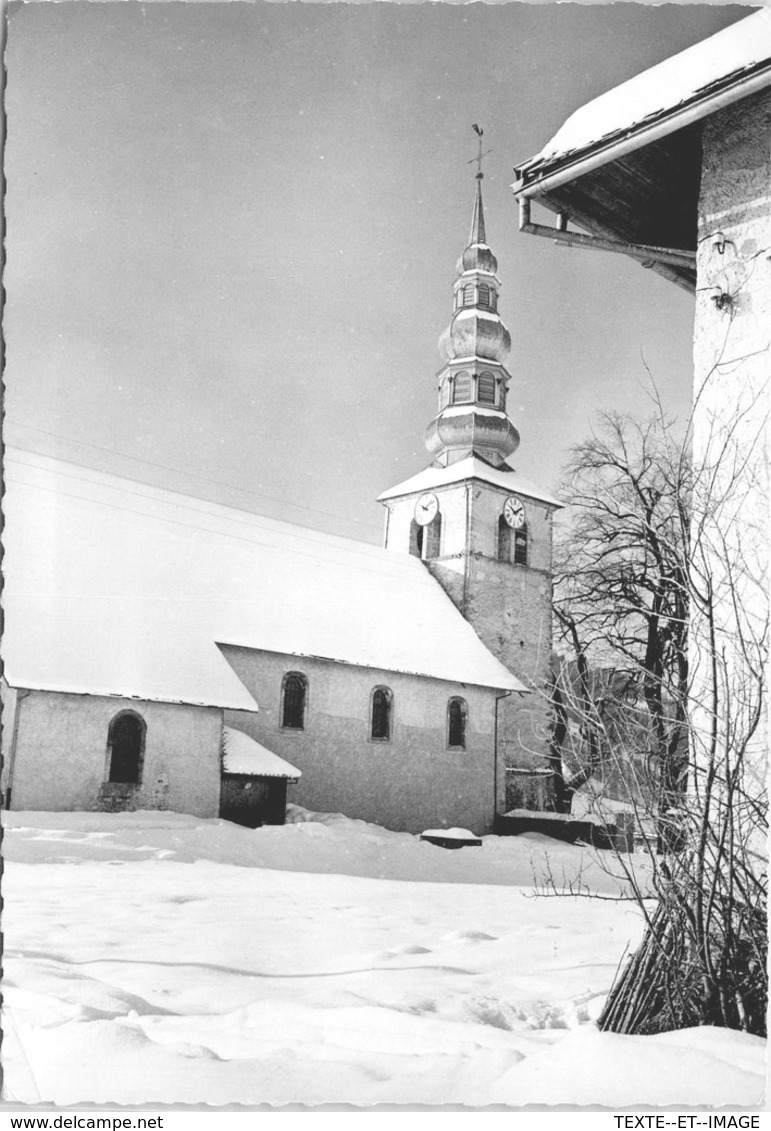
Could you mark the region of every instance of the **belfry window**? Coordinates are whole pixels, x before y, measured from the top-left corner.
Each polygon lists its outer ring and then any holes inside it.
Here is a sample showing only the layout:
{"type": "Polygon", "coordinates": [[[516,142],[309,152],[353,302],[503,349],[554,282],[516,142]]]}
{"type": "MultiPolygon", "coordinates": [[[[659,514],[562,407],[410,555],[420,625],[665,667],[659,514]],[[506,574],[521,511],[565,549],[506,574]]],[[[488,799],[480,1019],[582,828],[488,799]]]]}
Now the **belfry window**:
{"type": "Polygon", "coordinates": [[[489,372],[484,372],[478,376],[477,387],[477,398],[480,403],[494,405],[496,401],[496,382],[493,374],[489,372]]]}
{"type": "Polygon", "coordinates": [[[422,557],[422,553],[424,537],[424,527],[420,526],[413,518],[410,528],[410,540],[409,551],[411,555],[420,558],[422,557]]]}
{"type": "Polygon", "coordinates": [[[467,283],[462,289],[462,305],[465,307],[474,305],[475,295],[475,289],[473,283],[467,283]]]}
{"type": "Polygon", "coordinates": [[[108,781],[114,783],[139,784],[141,780],[146,731],[146,725],[142,717],[132,711],[123,711],[116,715],[109,724],[108,735],[109,768],[108,781]]]}
{"type": "Polygon", "coordinates": [[[467,706],[466,701],[459,697],[453,697],[448,701],[447,716],[447,746],[451,749],[466,749],[467,706]]]}
{"type": "Polygon", "coordinates": [[[486,284],[480,284],[478,291],[478,305],[483,308],[488,309],[491,307],[491,288],[486,284]]]}
{"type": "Polygon", "coordinates": [[[391,741],[391,729],[393,696],[391,690],[386,687],[377,687],[372,691],[370,717],[370,736],[373,741],[391,741]]]}
{"type": "Polygon", "coordinates": [[[471,374],[466,371],[461,371],[455,375],[453,389],[453,404],[466,403],[472,400],[472,381],[471,374]]]}
{"type": "Polygon", "coordinates": [[[306,717],[308,680],[304,674],[297,672],[290,672],[285,674],[282,681],[281,698],[281,727],[285,729],[304,730],[306,717]]]}
{"type": "Polygon", "coordinates": [[[428,525],[423,528],[424,534],[422,548],[422,556],[424,560],[428,560],[440,557],[441,547],[442,519],[441,512],[438,510],[432,521],[428,525]]]}
{"type": "Polygon", "coordinates": [[[514,564],[521,565],[527,566],[528,562],[528,548],[527,525],[524,524],[513,532],[514,538],[514,564]]]}
{"type": "Polygon", "coordinates": [[[500,515],[498,525],[498,536],[497,557],[499,561],[511,563],[511,547],[512,531],[504,516],[500,515]]]}

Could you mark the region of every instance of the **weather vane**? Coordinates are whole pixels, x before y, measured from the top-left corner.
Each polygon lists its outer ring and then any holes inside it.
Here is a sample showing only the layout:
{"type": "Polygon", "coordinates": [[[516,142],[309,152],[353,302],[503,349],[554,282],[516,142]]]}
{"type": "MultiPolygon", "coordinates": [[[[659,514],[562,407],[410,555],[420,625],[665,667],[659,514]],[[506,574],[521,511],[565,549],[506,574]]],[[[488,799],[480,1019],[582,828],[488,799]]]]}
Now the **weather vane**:
{"type": "Polygon", "coordinates": [[[482,159],[494,150],[490,149],[483,152],[482,147],[482,140],[484,132],[482,128],[477,124],[473,124],[472,128],[478,136],[478,155],[467,162],[468,164],[477,163],[478,169],[476,176],[478,179],[482,179],[484,175],[482,172],[482,159]]]}

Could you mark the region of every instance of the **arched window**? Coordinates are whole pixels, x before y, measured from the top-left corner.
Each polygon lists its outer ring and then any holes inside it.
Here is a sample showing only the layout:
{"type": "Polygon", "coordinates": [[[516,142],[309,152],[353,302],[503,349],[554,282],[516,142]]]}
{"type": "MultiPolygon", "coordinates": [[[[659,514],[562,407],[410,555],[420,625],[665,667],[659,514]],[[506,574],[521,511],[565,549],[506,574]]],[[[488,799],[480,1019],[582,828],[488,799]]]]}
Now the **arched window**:
{"type": "Polygon", "coordinates": [[[494,375],[490,372],[486,371],[479,375],[477,385],[477,398],[481,404],[495,404],[496,398],[496,383],[494,375]]]}
{"type": "Polygon", "coordinates": [[[440,557],[441,547],[442,517],[440,510],[436,514],[430,524],[423,528],[424,532],[424,536],[422,546],[422,556],[424,560],[440,557]]]}
{"type": "Polygon", "coordinates": [[[528,565],[528,548],[527,525],[525,523],[514,531],[514,563],[518,565],[528,565]]]}
{"type": "Polygon", "coordinates": [[[370,738],[375,741],[391,741],[391,728],[393,695],[389,688],[382,686],[374,688],[371,698],[370,721],[370,738]]]}
{"type": "Polygon", "coordinates": [[[447,718],[447,747],[453,749],[466,749],[467,706],[466,701],[459,697],[453,697],[448,701],[447,718]]]}
{"type": "Polygon", "coordinates": [[[411,555],[421,558],[424,539],[424,528],[413,519],[410,528],[410,542],[409,551],[411,555]]]}
{"type": "Polygon", "coordinates": [[[306,714],[308,681],[306,676],[298,672],[289,672],[284,675],[282,683],[281,700],[281,727],[287,729],[304,730],[306,714]]]}
{"type": "Polygon", "coordinates": [[[453,391],[453,404],[468,402],[472,399],[472,381],[470,373],[466,371],[461,371],[455,375],[453,391]]]}
{"type": "Polygon", "coordinates": [[[489,309],[491,305],[491,288],[486,284],[480,284],[478,292],[478,305],[483,308],[489,309]]]}
{"type": "Polygon", "coordinates": [[[146,725],[142,717],[132,711],[122,711],[113,717],[109,725],[108,735],[109,768],[108,781],[116,783],[139,784],[141,780],[142,767],[145,743],[146,725]]]}
{"type": "Polygon", "coordinates": [[[462,289],[462,298],[463,306],[474,306],[474,287],[473,283],[467,283],[462,289]]]}
{"type": "Polygon", "coordinates": [[[512,532],[511,528],[506,521],[505,517],[500,515],[498,525],[498,538],[497,557],[499,561],[506,562],[511,562],[511,544],[512,532]]]}

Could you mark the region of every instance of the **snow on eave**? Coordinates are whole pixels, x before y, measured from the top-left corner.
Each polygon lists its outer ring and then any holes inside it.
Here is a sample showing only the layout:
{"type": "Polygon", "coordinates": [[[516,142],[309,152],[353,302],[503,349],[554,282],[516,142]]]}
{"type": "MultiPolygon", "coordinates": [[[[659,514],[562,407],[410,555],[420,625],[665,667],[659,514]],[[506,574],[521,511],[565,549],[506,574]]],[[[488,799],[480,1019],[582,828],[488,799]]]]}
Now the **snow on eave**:
{"type": "Polygon", "coordinates": [[[379,495],[377,501],[384,502],[417,491],[452,485],[465,479],[489,483],[535,501],[545,503],[555,509],[561,509],[565,506],[560,500],[537,487],[508,465],[501,468],[495,468],[474,456],[470,456],[446,467],[428,467],[379,495]]]}
{"type": "Polygon", "coordinates": [[[301,771],[259,743],[244,732],[232,727],[223,726],[223,757],[222,768],[224,773],[261,777],[283,778],[292,781],[298,781],[302,775],[301,771]]]}
{"type": "Polygon", "coordinates": [[[386,671],[396,674],[428,679],[453,685],[480,687],[523,695],[531,693],[531,689],[527,687],[515,677],[489,652],[490,657],[500,670],[500,682],[494,682],[492,677],[483,679],[477,678],[454,677],[447,675],[438,675],[431,671],[401,667],[394,665],[384,668],[374,664],[345,659],[332,654],[311,653],[294,650],[279,651],[244,643],[235,639],[218,641],[219,646],[241,648],[249,651],[331,663],[339,665],[374,671],[386,671]]]}
{"type": "Polygon", "coordinates": [[[217,710],[230,709],[258,713],[260,707],[246,690],[242,699],[233,698],[230,702],[208,700],[191,697],[179,698],[152,692],[144,693],[111,689],[95,685],[86,689],[65,680],[48,681],[32,678],[17,679],[6,670],[3,678],[9,689],[21,692],[33,692],[54,693],[95,698],[106,698],[137,703],[146,702],[155,702],[181,706],[191,706],[217,710]]]}
{"type": "Polygon", "coordinates": [[[496,312],[492,312],[476,307],[466,307],[461,309],[454,314],[454,321],[459,321],[470,318],[479,318],[497,322],[501,321],[500,315],[496,312]]]}
{"type": "Polygon", "coordinates": [[[464,403],[447,407],[441,410],[437,417],[448,418],[466,415],[470,412],[483,417],[494,417],[508,420],[508,417],[504,410],[487,407],[482,407],[472,402],[466,402],[464,403]]]}
{"type": "Polygon", "coordinates": [[[457,277],[456,287],[464,277],[481,275],[495,280],[500,285],[500,279],[496,273],[482,268],[476,268],[464,269],[457,277]]]}
{"type": "Polygon", "coordinates": [[[535,196],[542,181],[574,166],[573,178],[587,171],[582,162],[592,160],[592,169],[614,160],[623,145],[625,153],[642,147],[656,138],[664,136],[771,85],[771,10],[763,9],[595,98],[572,114],[540,153],[518,166],[514,193],[535,196]]]}

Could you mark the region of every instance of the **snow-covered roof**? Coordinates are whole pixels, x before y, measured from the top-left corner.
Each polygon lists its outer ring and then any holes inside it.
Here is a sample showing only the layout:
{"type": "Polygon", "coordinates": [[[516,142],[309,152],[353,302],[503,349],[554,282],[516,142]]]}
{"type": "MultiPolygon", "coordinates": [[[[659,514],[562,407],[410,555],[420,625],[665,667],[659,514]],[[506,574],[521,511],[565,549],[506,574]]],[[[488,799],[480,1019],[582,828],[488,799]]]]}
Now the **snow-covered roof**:
{"type": "Polygon", "coordinates": [[[428,490],[452,484],[467,479],[477,479],[506,489],[514,493],[546,503],[556,508],[563,506],[560,501],[540,488],[511,468],[495,468],[474,456],[470,456],[444,468],[429,467],[381,494],[378,500],[383,501],[416,491],[428,490]]]}
{"type": "Polygon", "coordinates": [[[275,777],[296,780],[301,777],[301,771],[275,754],[243,732],[235,728],[224,726],[223,731],[224,746],[223,771],[227,773],[266,777],[275,777]]]}
{"type": "Polygon", "coordinates": [[[680,128],[679,114],[689,107],[695,117],[707,115],[714,111],[716,99],[721,98],[720,106],[745,96],[747,79],[753,78],[758,90],[771,83],[771,10],[763,9],[645,71],[591,101],[573,113],[541,151],[519,167],[514,191],[537,191],[537,180],[552,168],[598,147],[608,146],[607,161],[614,158],[612,142],[621,138],[627,145],[631,134],[640,131],[640,145],[646,144],[645,127],[671,118],[670,131],[680,128]]]}
{"type": "Polygon", "coordinates": [[[528,690],[489,652],[421,562],[415,558],[24,452],[6,452],[4,596],[6,677],[12,686],[200,703],[254,710],[255,704],[216,646],[227,644],[298,656],[313,656],[353,664],[514,691],[528,690]]]}

